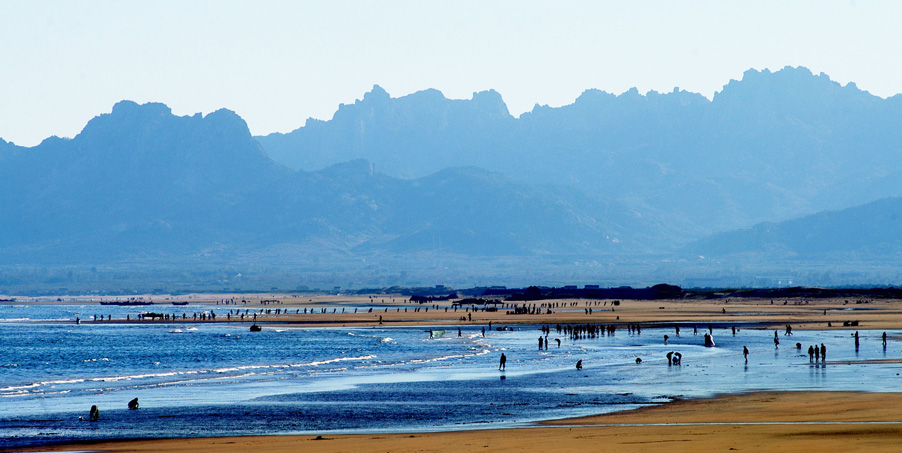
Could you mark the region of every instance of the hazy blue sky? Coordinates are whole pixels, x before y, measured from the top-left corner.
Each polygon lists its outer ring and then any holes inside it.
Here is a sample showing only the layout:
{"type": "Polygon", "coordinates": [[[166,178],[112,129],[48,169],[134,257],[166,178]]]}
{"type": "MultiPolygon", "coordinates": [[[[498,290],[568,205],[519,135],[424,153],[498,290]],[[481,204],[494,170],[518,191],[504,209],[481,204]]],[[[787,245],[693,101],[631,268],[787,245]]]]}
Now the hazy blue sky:
{"type": "Polygon", "coordinates": [[[164,102],[179,116],[229,107],[244,118],[254,134],[292,131],[310,117],[329,119],[340,103],[352,103],[377,83],[395,97],[428,88],[440,89],[448,98],[470,98],[475,90],[497,89],[516,116],[537,104],[568,105],[585,89],[596,88],[617,94],[629,89],[669,91],[675,86],[710,96],[748,68],[776,70],[786,65],[805,66],[844,84],[852,80],[862,89],[883,97],[902,92],[902,2],[896,1],[584,1],[369,1],[38,1],[0,0],[0,138],[30,147],[49,135],[75,136],[90,118],[108,111],[121,99],[164,102]]]}

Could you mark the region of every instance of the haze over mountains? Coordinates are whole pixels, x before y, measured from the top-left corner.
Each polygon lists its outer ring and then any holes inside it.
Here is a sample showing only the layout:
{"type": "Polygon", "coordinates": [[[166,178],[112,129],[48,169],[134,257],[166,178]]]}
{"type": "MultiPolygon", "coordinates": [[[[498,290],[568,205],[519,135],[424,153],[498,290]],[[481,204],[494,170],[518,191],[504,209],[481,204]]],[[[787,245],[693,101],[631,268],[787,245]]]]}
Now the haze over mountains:
{"type": "Polygon", "coordinates": [[[196,266],[265,266],[304,274],[327,268],[333,277],[320,276],[319,283],[397,284],[480,281],[478,275],[492,275],[495,283],[556,283],[582,281],[683,283],[699,276],[756,285],[749,275],[792,274],[810,284],[829,284],[831,278],[849,278],[843,263],[865,260],[873,271],[850,283],[885,283],[894,277],[902,247],[898,237],[902,208],[902,194],[902,96],[883,99],[796,67],[773,72],[749,70],[740,81],[731,81],[711,100],[686,91],[640,94],[634,89],[619,96],[589,89],[572,104],[558,108],[539,106],[517,118],[510,115],[498,92],[475,93],[471,100],[449,100],[433,89],[394,99],[378,86],[354,104],[341,106],[330,121],[311,120],[292,133],[253,137],[239,115],[227,110],[187,117],[174,116],[165,105],[123,102],[89,122],[73,139],[50,138],[30,149],[0,140],[0,178],[7,182],[0,194],[0,263],[7,273],[29,266],[145,266],[181,268],[196,266]],[[821,268],[837,272],[801,273],[797,270],[821,268]]]}

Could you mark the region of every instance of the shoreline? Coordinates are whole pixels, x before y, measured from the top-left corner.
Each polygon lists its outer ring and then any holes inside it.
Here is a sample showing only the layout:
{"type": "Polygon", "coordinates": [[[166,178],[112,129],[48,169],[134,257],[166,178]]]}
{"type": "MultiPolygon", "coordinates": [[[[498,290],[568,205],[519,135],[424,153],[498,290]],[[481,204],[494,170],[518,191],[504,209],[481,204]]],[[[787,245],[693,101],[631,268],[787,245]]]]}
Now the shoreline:
{"type": "MultiPolygon", "coordinates": [[[[902,438],[902,409],[902,393],[880,393],[821,391],[767,391],[751,393],[722,395],[712,398],[679,400],[628,411],[586,417],[544,421],[532,427],[432,432],[345,434],[295,435],[94,441],[9,449],[0,446],[0,451],[181,451],[193,453],[212,451],[244,451],[259,448],[277,452],[302,450],[331,451],[452,451],[551,450],[682,451],[716,448],[760,451],[776,448],[835,450],[840,443],[846,451],[895,451],[902,438]]],[[[383,298],[329,296],[296,298],[275,304],[262,304],[273,296],[263,295],[245,304],[216,305],[214,301],[194,301],[188,306],[159,305],[129,307],[135,311],[187,311],[190,319],[82,321],[84,327],[109,324],[158,324],[172,326],[212,324],[246,329],[254,320],[226,320],[224,313],[235,309],[257,311],[311,308],[311,314],[261,314],[255,322],[265,329],[285,327],[379,327],[378,316],[384,317],[381,327],[410,327],[424,325],[454,325],[477,330],[491,322],[496,326],[577,324],[640,325],[654,328],[671,325],[728,328],[783,330],[787,323],[799,330],[880,331],[902,328],[902,300],[882,300],[851,306],[842,299],[802,301],[771,304],[769,300],[713,301],[684,300],[622,301],[616,308],[585,310],[603,305],[605,301],[563,299],[540,301],[546,304],[575,304],[543,314],[508,314],[503,310],[496,312],[474,311],[464,308],[453,309],[450,303],[413,304],[388,295],[383,298]],[[196,321],[190,318],[190,312],[212,308],[218,313],[215,320],[196,321]],[[371,312],[341,313],[342,307],[378,307],[371,312]],[[856,326],[842,326],[846,321],[856,321],[856,326]],[[319,312],[328,306],[330,313],[319,312]]],[[[849,360],[825,363],[831,365],[902,364],[902,359],[889,358],[864,361],[849,360]]],[[[98,302],[44,302],[41,304],[95,305],[102,310],[98,302]]]]}
{"type": "Polygon", "coordinates": [[[797,451],[897,451],[902,435],[902,393],[889,393],[797,391],[783,392],[765,391],[701,399],[681,400],[633,410],[601,415],[543,422],[534,427],[485,430],[404,433],[294,435],[160,439],[140,439],[60,444],[14,449],[27,452],[46,451],[163,451],[200,453],[218,451],[245,451],[258,448],[274,452],[303,451],[333,452],[348,451],[507,451],[511,449],[518,451],[642,451],[659,452],[716,450],[763,451],[779,448],[797,451]]]}
{"type": "MultiPolygon", "coordinates": [[[[222,299],[155,296],[156,304],[139,306],[116,306],[116,311],[131,310],[132,314],[147,312],[186,314],[188,319],[142,320],[115,317],[111,320],[96,321],[81,319],[82,324],[135,323],[166,323],[174,325],[198,323],[258,324],[276,327],[321,327],[378,326],[382,317],[382,325],[480,325],[555,324],[662,325],[671,324],[726,327],[731,325],[783,330],[787,324],[798,330],[887,330],[902,327],[902,300],[890,299],[851,302],[847,299],[800,299],[796,300],[744,299],[689,300],[679,299],[651,300],[619,300],[616,308],[609,299],[549,299],[532,302],[542,313],[530,314],[511,314],[504,308],[491,312],[464,306],[455,308],[450,301],[435,301],[420,305],[398,295],[370,296],[299,296],[259,294],[252,297],[243,294],[244,303],[216,304],[222,299]],[[192,319],[191,313],[208,310],[212,308],[218,314],[215,320],[192,319]],[[224,313],[239,311],[258,315],[257,319],[227,319],[224,313]],[[190,305],[170,305],[173,301],[188,301],[190,305]],[[294,313],[307,308],[310,313],[294,313]]],[[[10,305],[48,304],[97,306],[97,314],[106,314],[99,300],[91,301],[32,302],[27,300],[18,300],[10,305]]]]}

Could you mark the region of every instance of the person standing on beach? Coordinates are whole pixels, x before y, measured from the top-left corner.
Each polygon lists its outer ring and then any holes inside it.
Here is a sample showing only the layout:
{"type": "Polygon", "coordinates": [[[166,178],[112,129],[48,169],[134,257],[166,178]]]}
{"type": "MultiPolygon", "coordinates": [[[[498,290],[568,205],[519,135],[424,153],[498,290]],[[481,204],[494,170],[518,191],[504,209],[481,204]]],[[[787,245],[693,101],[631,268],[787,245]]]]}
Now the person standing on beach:
{"type": "Polygon", "coordinates": [[[814,347],[810,345],[808,349],[809,360],[810,362],[813,361],[815,352],[814,351],[814,347]]]}
{"type": "Polygon", "coordinates": [[[887,344],[887,336],[886,332],[883,332],[882,337],[882,343],[884,348],[886,348],[887,344]]]}
{"type": "Polygon", "coordinates": [[[778,335],[776,329],[775,331],[775,335],[774,340],[775,348],[778,348],[780,343],[778,335]]]}
{"type": "Polygon", "coordinates": [[[543,348],[543,338],[544,337],[540,336],[538,338],[538,346],[539,350],[542,350],[543,348]]]}
{"type": "Polygon", "coordinates": [[[745,361],[746,365],[748,362],[748,357],[749,351],[747,347],[745,345],[743,348],[743,354],[745,361]]]}
{"type": "Polygon", "coordinates": [[[860,344],[859,341],[859,333],[857,330],[854,334],[854,339],[856,351],[858,349],[860,344]]]}
{"type": "Polygon", "coordinates": [[[822,343],[820,347],[821,357],[823,361],[826,361],[826,354],[827,350],[825,345],[822,343]]]}
{"type": "Polygon", "coordinates": [[[500,370],[504,371],[506,368],[506,357],[504,353],[502,353],[500,358],[499,369],[500,370]]]}

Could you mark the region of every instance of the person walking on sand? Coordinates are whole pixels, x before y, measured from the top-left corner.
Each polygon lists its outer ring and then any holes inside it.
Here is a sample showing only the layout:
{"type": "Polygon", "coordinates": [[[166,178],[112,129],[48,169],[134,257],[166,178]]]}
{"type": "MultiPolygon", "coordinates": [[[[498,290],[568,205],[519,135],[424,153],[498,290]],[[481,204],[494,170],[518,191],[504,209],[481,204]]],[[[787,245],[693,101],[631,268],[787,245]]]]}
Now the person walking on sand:
{"type": "Polygon", "coordinates": [[[775,345],[775,348],[778,348],[780,343],[778,335],[776,329],[775,332],[775,336],[773,340],[775,345]]]}
{"type": "Polygon", "coordinates": [[[886,332],[883,332],[882,335],[882,344],[884,348],[887,346],[887,336],[886,332]]]}
{"type": "Polygon", "coordinates": [[[506,357],[504,353],[502,353],[500,357],[499,370],[500,370],[504,371],[506,368],[506,357]]]}
{"type": "Polygon", "coordinates": [[[743,348],[743,354],[745,361],[746,365],[748,362],[748,357],[749,351],[747,347],[745,345],[743,348]]]}

